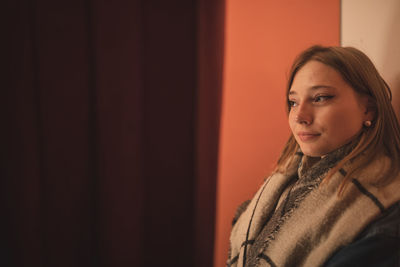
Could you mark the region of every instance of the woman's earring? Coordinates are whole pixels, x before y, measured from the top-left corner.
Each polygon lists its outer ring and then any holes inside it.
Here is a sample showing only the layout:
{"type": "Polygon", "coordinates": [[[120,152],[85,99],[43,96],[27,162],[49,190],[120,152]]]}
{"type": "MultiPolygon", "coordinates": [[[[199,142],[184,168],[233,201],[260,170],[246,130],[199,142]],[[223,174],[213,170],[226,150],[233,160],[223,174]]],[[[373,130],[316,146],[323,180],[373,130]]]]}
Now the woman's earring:
{"type": "Polygon", "coordinates": [[[364,126],[369,127],[370,127],[372,123],[370,122],[372,121],[366,120],[368,121],[364,121],[364,126]]]}

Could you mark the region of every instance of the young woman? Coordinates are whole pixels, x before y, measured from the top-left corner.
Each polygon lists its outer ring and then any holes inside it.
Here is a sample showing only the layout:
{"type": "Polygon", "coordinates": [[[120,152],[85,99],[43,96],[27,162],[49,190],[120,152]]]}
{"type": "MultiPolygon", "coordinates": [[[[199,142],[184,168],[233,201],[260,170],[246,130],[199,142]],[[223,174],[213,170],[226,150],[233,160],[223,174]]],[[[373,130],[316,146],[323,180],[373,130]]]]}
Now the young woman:
{"type": "Polygon", "coordinates": [[[288,120],[292,133],[278,161],[277,168],[261,187],[252,199],[239,207],[233,223],[230,241],[230,249],[227,266],[263,266],[400,266],[400,134],[399,125],[392,107],[390,89],[367,56],[357,49],[349,47],[331,47],[313,46],[299,55],[292,66],[287,87],[287,102],[288,120]]]}

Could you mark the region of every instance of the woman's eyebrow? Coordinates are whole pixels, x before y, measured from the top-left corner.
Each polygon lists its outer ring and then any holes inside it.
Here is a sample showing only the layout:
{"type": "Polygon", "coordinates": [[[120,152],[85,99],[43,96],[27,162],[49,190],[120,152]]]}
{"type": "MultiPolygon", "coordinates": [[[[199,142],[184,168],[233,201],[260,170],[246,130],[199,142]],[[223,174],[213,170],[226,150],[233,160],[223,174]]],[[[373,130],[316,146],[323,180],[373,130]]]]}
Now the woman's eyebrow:
{"type": "MultiPolygon", "coordinates": [[[[336,89],[335,87],[326,85],[316,85],[311,87],[310,86],[309,90],[314,91],[314,90],[323,89],[336,89]]],[[[296,91],[290,90],[288,94],[289,95],[296,95],[297,93],[296,91]]]]}

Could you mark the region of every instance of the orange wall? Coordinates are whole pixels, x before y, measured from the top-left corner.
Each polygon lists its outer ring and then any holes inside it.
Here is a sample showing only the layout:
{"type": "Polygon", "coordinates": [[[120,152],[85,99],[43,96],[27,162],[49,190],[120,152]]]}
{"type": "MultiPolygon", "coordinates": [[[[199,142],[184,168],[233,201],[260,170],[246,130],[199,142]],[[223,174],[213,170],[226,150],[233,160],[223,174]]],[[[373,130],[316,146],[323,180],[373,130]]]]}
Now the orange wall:
{"type": "Polygon", "coordinates": [[[289,134],[284,107],[285,98],[284,94],[286,78],[292,61],[299,52],[312,44],[339,45],[340,0],[282,0],[278,1],[266,0],[226,0],[226,24],[223,101],[220,140],[219,168],[217,194],[217,213],[214,267],[224,266],[227,257],[228,243],[232,217],[237,206],[245,200],[251,198],[266,176],[272,169],[289,134]]]}

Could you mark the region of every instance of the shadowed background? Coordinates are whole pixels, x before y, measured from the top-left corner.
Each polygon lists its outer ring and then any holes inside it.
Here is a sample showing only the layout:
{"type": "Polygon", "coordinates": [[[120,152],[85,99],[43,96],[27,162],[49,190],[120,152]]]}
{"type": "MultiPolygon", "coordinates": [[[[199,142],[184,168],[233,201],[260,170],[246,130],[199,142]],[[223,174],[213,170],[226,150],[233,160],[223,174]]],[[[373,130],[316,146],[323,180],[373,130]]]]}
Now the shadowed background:
{"type": "Polygon", "coordinates": [[[222,73],[224,1],[109,1],[47,0],[25,1],[7,1],[2,15],[7,38],[2,52],[7,68],[3,82],[2,113],[6,127],[2,128],[1,207],[1,263],[5,266],[211,266],[213,256],[217,147],[222,73]]]}

